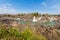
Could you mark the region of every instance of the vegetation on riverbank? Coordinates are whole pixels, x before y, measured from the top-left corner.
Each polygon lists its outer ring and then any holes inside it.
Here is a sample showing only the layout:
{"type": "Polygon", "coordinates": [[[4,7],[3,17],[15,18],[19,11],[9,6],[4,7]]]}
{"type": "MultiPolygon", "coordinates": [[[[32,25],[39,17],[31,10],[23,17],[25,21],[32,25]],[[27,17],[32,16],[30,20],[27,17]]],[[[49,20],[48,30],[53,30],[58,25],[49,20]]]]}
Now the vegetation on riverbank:
{"type": "Polygon", "coordinates": [[[28,28],[21,32],[19,31],[15,28],[8,28],[10,29],[1,28],[0,31],[0,40],[46,40],[46,39],[43,35],[34,33],[33,32],[32,30],[28,28]]]}

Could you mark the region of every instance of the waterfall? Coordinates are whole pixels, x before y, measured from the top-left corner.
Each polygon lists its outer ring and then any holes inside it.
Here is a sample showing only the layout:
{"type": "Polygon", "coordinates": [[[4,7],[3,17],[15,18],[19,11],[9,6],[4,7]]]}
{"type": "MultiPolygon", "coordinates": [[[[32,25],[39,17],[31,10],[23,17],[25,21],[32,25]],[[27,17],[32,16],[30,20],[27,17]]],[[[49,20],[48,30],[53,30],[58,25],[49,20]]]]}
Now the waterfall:
{"type": "Polygon", "coordinates": [[[32,22],[37,22],[37,20],[34,15],[32,22]]]}

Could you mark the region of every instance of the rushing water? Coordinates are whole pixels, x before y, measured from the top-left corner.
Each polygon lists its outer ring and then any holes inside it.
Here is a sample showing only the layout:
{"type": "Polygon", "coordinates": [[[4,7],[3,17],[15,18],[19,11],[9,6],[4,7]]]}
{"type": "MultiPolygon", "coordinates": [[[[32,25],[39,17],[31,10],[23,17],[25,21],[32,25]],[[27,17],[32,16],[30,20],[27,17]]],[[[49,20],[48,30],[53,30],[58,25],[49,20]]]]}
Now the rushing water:
{"type": "MultiPolygon", "coordinates": [[[[37,25],[40,24],[38,25],[49,26],[53,26],[57,23],[54,21],[48,21],[50,22],[41,23],[41,24],[37,22],[31,22],[32,25],[37,25]]],[[[28,22],[21,19],[16,19],[16,21],[22,24],[26,24],[28,22]]]]}
{"type": "Polygon", "coordinates": [[[53,26],[57,23],[54,21],[50,21],[48,22],[42,23],[42,25],[47,26],[53,26]]]}

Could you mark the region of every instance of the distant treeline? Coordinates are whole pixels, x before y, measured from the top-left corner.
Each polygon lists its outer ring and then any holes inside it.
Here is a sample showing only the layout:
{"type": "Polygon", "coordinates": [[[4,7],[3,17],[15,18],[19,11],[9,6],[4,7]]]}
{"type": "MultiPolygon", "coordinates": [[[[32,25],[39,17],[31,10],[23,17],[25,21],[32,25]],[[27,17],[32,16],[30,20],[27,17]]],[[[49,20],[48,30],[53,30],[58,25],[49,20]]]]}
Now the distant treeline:
{"type": "Polygon", "coordinates": [[[51,15],[47,13],[46,14],[42,14],[37,12],[33,13],[29,13],[25,14],[27,13],[23,13],[13,14],[0,14],[0,18],[3,17],[14,17],[25,16],[29,15],[30,16],[60,16],[60,15],[51,15]]]}

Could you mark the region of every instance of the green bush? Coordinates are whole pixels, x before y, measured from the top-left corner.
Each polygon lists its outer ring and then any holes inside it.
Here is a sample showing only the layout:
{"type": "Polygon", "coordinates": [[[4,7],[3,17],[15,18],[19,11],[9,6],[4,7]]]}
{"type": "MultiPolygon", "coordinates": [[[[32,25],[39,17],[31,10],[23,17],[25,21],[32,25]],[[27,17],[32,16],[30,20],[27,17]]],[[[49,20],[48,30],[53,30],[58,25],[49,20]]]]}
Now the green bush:
{"type": "Polygon", "coordinates": [[[42,15],[37,12],[34,13],[32,13],[32,15],[37,17],[42,15]]]}
{"type": "Polygon", "coordinates": [[[2,28],[1,30],[0,28],[0,40],[46,40],[46,38],[44,36],[33,33],[31,29],[27,28],[27,29],[21,32],[20,33],[17,29],[13,28],[6,29],[2,28]]]}
{"type": "Polygon", "coordinates": [[[30,29],[26,29],[25,31],[21,32],[21,34],[25,40],[26,40],[32,36],[32,33],[30,29]]]}

